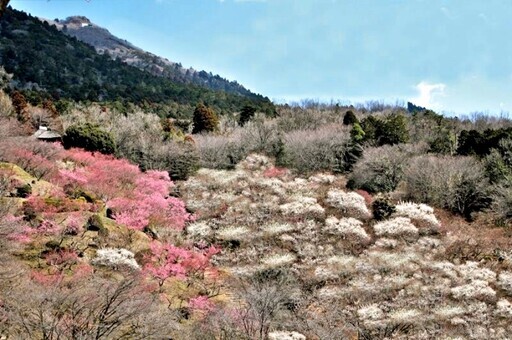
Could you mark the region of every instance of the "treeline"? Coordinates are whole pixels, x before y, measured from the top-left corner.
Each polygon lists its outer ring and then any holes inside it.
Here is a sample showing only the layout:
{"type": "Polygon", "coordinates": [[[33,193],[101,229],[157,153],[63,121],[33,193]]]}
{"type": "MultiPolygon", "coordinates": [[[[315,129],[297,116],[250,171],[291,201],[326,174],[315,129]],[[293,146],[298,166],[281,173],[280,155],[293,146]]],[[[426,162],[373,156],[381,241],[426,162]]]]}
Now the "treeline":
{"type": "Polygon", "coordinates": [[[134,103],[138,104],[164,106],[163,111],[166,105],[183,106],[185,111],[191,113],[190,107],[203,102],[213,107],[220,113],[233,112],[250,103],[268,114],[274,114],[274,107],[268,98],[254,94],[243,96],[220,91],[214,91],[190,84],[181,84],[161,77],[157,77],[104,55],[97,54],[91,46],[63,34],[53,27],[28,14],[11,9],[6,12],[0,23],[0,62],[8,72],[14,75],[12,85],[17,89],[23,90],[26,96],[34,101],[49,96],[56,100],[64,98],[77,101],[134,103]]]}

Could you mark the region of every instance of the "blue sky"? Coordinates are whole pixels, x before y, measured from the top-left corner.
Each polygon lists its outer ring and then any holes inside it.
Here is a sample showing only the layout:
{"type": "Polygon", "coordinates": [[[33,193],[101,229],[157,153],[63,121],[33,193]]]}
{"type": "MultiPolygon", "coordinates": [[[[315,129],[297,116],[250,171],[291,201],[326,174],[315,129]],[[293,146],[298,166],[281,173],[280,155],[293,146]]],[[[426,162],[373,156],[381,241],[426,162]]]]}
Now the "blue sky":
{"type": "Polygon", "coordinates": [[[512,1],[507,0],[21,0],[12,0],[10,5],[35,15],[50,18],[64,18],[71,15],[84,15],[100,26],[146,50],[197,69],[203,69],[241,83],[252,90],[279,101],[294,101],[303,98],[358,102],[371,99],[391,102],[411,100],[417,104],[445,112],[464,113],[483,111],[495,114],[512,111],[512,1]]]}

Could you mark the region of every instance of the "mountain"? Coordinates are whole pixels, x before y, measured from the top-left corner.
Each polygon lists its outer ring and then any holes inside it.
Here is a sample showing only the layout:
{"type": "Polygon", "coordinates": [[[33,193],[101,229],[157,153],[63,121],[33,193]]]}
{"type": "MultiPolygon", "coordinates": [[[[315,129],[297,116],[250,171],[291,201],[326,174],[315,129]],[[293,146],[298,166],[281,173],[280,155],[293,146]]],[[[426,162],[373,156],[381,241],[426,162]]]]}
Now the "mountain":
{"type": "Polygon", "coordinates": [[[177,82],[196,85],[208,88],[214,90],[221,90],[242,95],[250,95],[251,92],[235,81],[230,81],[210,72],[193,70],[193,68],[185,68],[179,63],[170,61],[167,59],[145,51],[133,45],[127,41],[112,35],[108,30],[93,23],[87,17],[81,16],[72,16],[62,20],[57,20],[40,19],[56,27],[66,34],[94,47],[99,54],[107,54],[113,59],[117,59],[157,76],[161,76],[177,82]]]}
{"type": "MultiPolygon", "coordinates": [[[[209,89],[192,83],[180,82],[143,71],[118,60],[114,60],[106,54],[98,54],[93,47],[61,32],[53,25],[20,11],[8,9],[0,22],[0,64],[14,76],[10,87],[22,90],[32,99],[51,97],[55,99],[63,98],[79,101],[115,101],[142,104],[151,104],[167,105],[164,114],[171,112],[188,115],[197,103],[202,102],[215,108],[219,113],[239,111],[244,105],[255,105],[259,110],[270,114],[274,112],[274,106],[268,98],[249,92],[245,94],[209,89]]],[[[118,39],[112,41],[112,45],[122,46],[126,49],[137,51],[135,47],[118,39]]]]}

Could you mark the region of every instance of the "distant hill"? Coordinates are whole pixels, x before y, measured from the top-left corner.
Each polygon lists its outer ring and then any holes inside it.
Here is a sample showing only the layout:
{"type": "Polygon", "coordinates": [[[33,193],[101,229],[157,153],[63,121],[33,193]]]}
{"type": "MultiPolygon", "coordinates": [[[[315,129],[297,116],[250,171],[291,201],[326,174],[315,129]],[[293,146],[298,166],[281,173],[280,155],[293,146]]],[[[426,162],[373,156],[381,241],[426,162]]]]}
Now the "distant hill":
{"type": "MultiPolygon", "coordinates": [[[[190,82],[179,82],[168,77],[161,77],[129,65],[119,60],[113,60],[107,53],[99,54],[89,45],[62,33],[54,26],[24,12],[8,9],[0,22],[0,64],[4,66],[6,71],[14,75],[12,87],[29,92],[34,92],[55,98],[67,98],[79,101],[87,100],[94,101],[117,101],[139,103],[176,103],[180,105],[194,106],[200,101],[216,108],[220,113],[237,111],[246,104],[254,105],[262,111],[269,113],[274,112],[274,106],[268,98],[250,92],[240,93],[209,89],[190,82]]],[[[112,50],[138,51],[145,53],[126,42],[116,38],[109,39],[105,29],[97,28],[98,33],[103,30],[104,34],[103,38],[96,34],[98,41],[103,41],[103,45],[118,46],[112,50]]],[[[86,25],[88,20],[76,17],[68,20],[70,27],[86,25]]]]}
{"type": "Polygon", "coordinates": [[[234,93],[244,95],[251,95],[251,92],[235,81],[230,81],[219,76],[205,71],[198,71],[191,68],[186,68],[182,67],[181,63],[173,62],[166,59],[145,51],[133,45],[127,41],[112,35],[108,30],[93,23],[87,18],[83,16],[73,16],[63,20],[56,20],[40,19],[48,21],[50,25],[54,25],[60,30],[66,34],[73,37],[94,47],[98,53],[108,55],[113,59],[117,59],[155,75],[164,77],[180,83],[193,84],[208,88],[214,90],[222,90],[230,93],[234,93]]]}

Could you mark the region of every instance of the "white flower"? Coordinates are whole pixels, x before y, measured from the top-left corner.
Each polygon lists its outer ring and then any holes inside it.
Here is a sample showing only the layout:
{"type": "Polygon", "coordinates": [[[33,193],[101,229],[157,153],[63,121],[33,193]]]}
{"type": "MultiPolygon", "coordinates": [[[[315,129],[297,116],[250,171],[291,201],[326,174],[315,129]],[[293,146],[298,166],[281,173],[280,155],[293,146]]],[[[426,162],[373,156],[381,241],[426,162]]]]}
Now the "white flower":
{"type": "Polygon", "coordinates": [[[210,235],[212,230],[211,229],[207,223],[203,221],[199,222],[198,222],[188,225],[186,229],[189,235],[197,237],[205,237],[210,235]]]}
{"type": "Polygon", "coordinates": [[[359,318],[360,319],[364,321],[365,320],[379,320],[383,318],[384,318],[384,313],[380,307],[376,304],[372,304],[368,306],[366,306],[357,310],[357,314],[359,318]]]}
{"type": "Polygon", "coordinates": [[[398,245],[398,241],[394,239],[386,238],[380,238],[375,242],[375,246],[383,248],[392,249],[396,248],[398,245]]]}
{"type": "Polygon", "coordinates": [[[315,268],[314,276],[321,280],[337,279],[337,275],[330,269],[326,267],[322,266],[319,266],[315,268]]]}
{"type": "Polygon", "coordinates": [[[474,280],[467,284],[452,288],[451,293],[454,298],[458,300],[466,299],[470,299],[491,300],[495,298],[496,292],[490,287],[486,281],[480,280],[474,280]]]}
{"type": "Polygon", "coordinates": [[[511,318],[512,318],[512,304],[506,299],[503,298],[498,301],[496,305],[497,307],[495,311],[495,314],[500,317],[511,318]]]}
{"type": "Polygon", "coordinates": [[[366,206],[364,198],[360,195],[354,192],[345,192],[338,189],[333,189],[328,192],[326,202],[333,207],[340,209],[344,213],[352,217],[359,218],[369,218],[371,215],[367,207],[366,206]]]}
{"type": "Polygon", "coordinates": [[[508,271],[503,271],[499,274],[498,278],[497,285],[502,289],[506,291],[507,293],[512,294],[512,272],[508,271]]]}
{"type": "Polygon", "coordinates": [[[318,298],[326,300],[331,301],[334,299],[339,298],[342,294],[342,292],[340,288],[336,286],[324,286],[316,292],[318,297],[318,298]]]}
{"type": "Polygon", "coordinates": [[[395,206],[396,210],[393,216],[401,217],[405,217],[409,218],[418,224],[418,227],[427,229],[432,231],[436,231],[440,228],[440,223],[435,216],[433,208],[429,206],[424,204],[420,204],[409,202],[403,202],[395,206]]]}
{"type": "Polygon", "coordinates": [[[292,254],[286,253],[288,254],[275,254],[262,259],[262,263],[269,267],[279,267],[289,265],[293,263],[296,259],[296,257],[292,254]]]}
{"type": "Polygon", "coordinates": [[[285,331],[273,331],[275,332],[270,332],[268,335],[268,339],[271,340],[306,340],[305,336],[299,333],[292,331],[293,332],[285,331]]]}
{"type": "Polygon", "coordinates": [[[381,222],[373,226],[377,236],[400,237],[418,237],[418,230],[411,222],[409,218],[402,217],[398,217],[393,219],[381,222]]]}
{"type": "Polygon", "coordinates": [[[449,306],[445,306],[439,307],[434,310],[434,314],[438,319],[443,320],[452,319],[452,318],[460,316],[466,313],[466,311],[463,307],[459,306],[453,306],[447,305],[449,306]]]}
{"type": "Polygon", "coordinates": [[[422,315],[421,311],[414,309],[401,309],[390,313],[390,315],[389,316],[391,320],[396,322],[403,323],[420,323],[422,320],[422,315]]]}
{"type": "Polygon", "coordinates": [[[354,239],[367,242],[370,238],[363,227],[362,228],[363,223],[355,218],[343,218],[339,220],[335,217],[331,216],[325,220],[326,226],[326,231],[335,234],[341,235],[348,239],[354,239]]]}
{"type": "Polygon", "coordinates": [[[257,154],[251,154],[246,157],[243,161],[239,163],[236,167],[237,170],[249,170],[253,171],[258,170],[262,170],[271,166],[272,166],[268,157],[263,155],[257,154]]]}
{"type": "Polygon", "coordinates": [[[114,248],[104,248],[97,251],[96,257],[91,261],[93,265],[104,266],[115,268],[126,266],[135,269],[139,269],[139,266],[136,261],[132,252],[128,250],[121,248],[118,249],[114,248]]]}
{"type": "Polygon", "coordinates": [[[263,227],[263,232],[266,234],[272,235],[276,235],[289,232],[294,230],[295,228],[294,226],[288,223],[272,223],[263,227]]]}
{"type": "Polygon", "coordinates": [[[228,240],[241,240],[246,239],[250,231],[247,227],[233,227],[231,228],[227,228],[217,231],[217,236],[219,239],[228,240]]]}
{"type": "Polygon", "coordinates": [[[310,177],[308,180],[311,182],[321,184],[331,184],[335,181],[336,177],[332,175],[320,173],[310,177]]]}
{"type": "Polygon", "coordinates": [[[284,204],[279,207],[281,212],[286,216],[301,215],[306,215],[323,216],[325,209],[318,204],[316,198],[303,196],[295,196],[293,201],[289,203],[284,204]]]}
{"type": "Polygon", "coordinates": [[[488,282],[494,282],[496,279],[496,273],[486,268],[479,268],[477,262],[471,261],[467,261],[466,263],[457,267],[457,269],[462,276],[467,280],[480,280],[488,282]]]}

